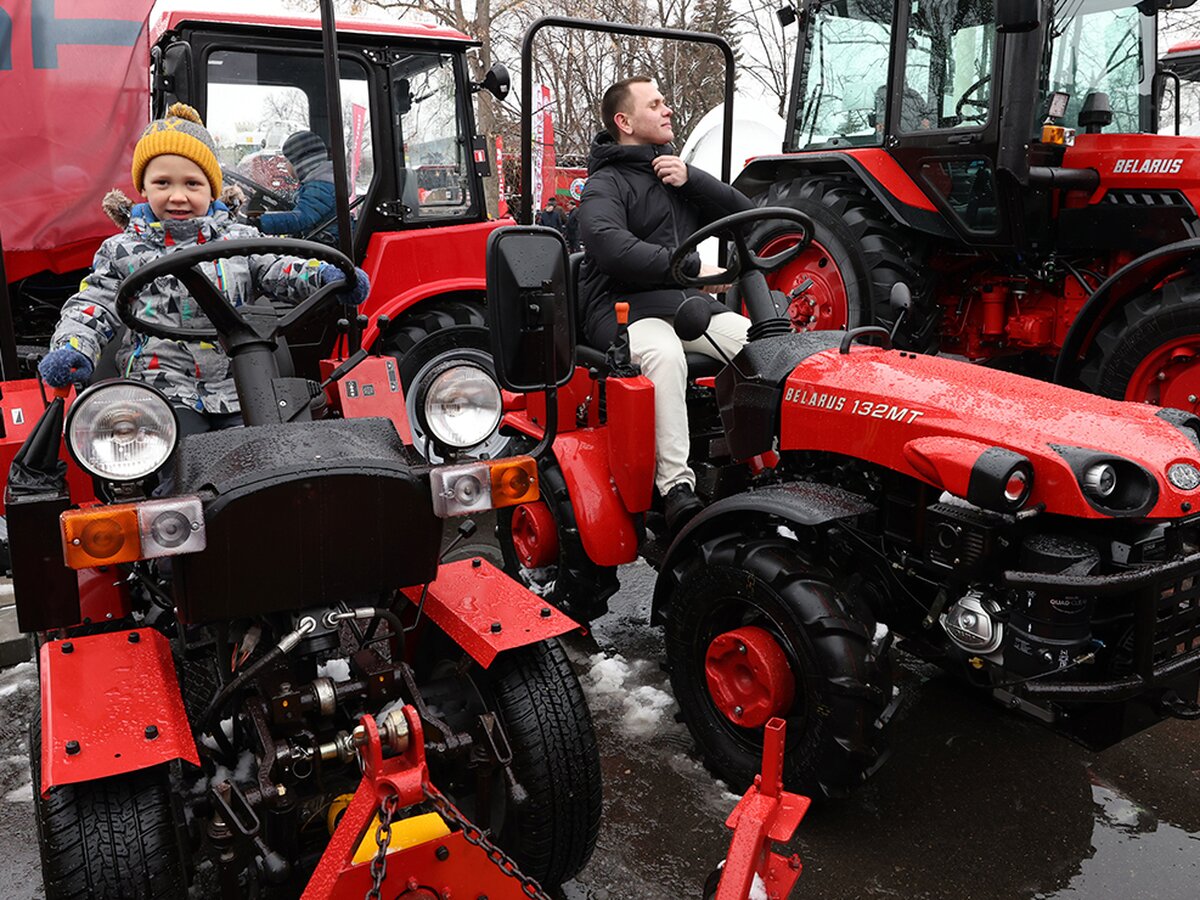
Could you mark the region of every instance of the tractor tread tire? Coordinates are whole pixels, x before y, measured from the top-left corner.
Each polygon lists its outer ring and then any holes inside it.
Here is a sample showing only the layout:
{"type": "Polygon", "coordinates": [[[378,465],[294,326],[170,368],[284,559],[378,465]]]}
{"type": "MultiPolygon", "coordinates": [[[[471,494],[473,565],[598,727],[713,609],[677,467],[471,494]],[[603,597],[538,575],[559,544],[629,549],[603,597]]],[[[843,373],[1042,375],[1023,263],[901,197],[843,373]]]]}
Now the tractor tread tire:
{"type": "MultiPolygon", "coordinates": [[[[891,321],[894,317],[889,303],[893,284],[903,281],[917,296],[920,279],[903,242],[904,229],[861,184],[848,178],[824,175],[799,178],[772,184],[761,201],[763,205],[795,208],[810,215],[816,227],[815,237],[835,258],[840,250],[846,260],[836,260],[841,270],[847,262],[855,271],[841,271],[847,285],[848,327],[891,321]],[[866,297],[860,295],[860,284],[869,285],[866,297]]],[[[752,247],[764,245],[767,237],[780,230],[767,223],[756,229],[749,242],[752,247]]]]}
{"type": "Polygon", "coordinates": [[[46,798],[40,797],[40,715],[35,712],[29,728],[29,744],[35,800],[37,831],[47,900],[181,900],[188,895],[163,767],[140,770],[90,782],[54,787],[46,798]]]}
{"type": "Polygon", "coordinates": [[[589,860],[598,838],[602,804],[602,784],[598,747],[587,703],[577,677],[560,643],[554,639],[501,654],[484,675],[500,711],[513,756],[512,767],[515,778],[529,796],[506,821],[499,842],[512,854],[526,875],[535,878],[547,890],[553,890],[578,873],[589,860]]]}
{"type": "MultiPolygon", "coordinates": [[[[835,589],[824,574],[808,567],[799,556],[795,543],[780,538],[725,534],[710,538],[699,545],[695,564],[683,571],[667,613],[666,646],[673,688],[687,726],[701,748],[705,764],[736,792],[747,788],[761,768],[761,745],[751,747],[725,730],[722,714],[714,708],[703,679],[703,662],[691,662],[698,640],[706,640],[705,627],[726,596],[746,592],[758,603],[775,607],[772,616],[789,618],[796,635],[791,639],[809,667],[806,727],[803,734],[788,733],[783,779],[788,788],[818,796],[843,796],[883,763],[890,717],[885,714],[892,701],[891,654],[873,647],[874,627],[869,611],[835,589]]],[[[797,698],[806,691],[806,679],[797,677],[797,698]]]]}

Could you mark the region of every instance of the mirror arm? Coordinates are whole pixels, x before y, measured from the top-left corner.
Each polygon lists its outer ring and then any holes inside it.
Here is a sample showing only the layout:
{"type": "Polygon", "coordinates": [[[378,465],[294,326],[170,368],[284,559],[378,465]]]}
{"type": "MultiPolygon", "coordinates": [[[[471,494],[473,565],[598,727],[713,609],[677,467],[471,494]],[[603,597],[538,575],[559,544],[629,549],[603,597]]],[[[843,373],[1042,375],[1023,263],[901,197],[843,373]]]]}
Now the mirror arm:
{"type": "MultiPolygon", "coordinates": [[[[555,374],[555,342],[552,338],[544,342],[544,364],[545,381],[549,386],[545,392],[546,410],[546,421],[542,438],[529,454],[537,461],[551,448],[556,436],[558,417],[557,388],[555,374]]],[[[538,327],[546,329],[545,319],[550,318],[550,328],[554,325],[553,315],[547,316],[546,309],[553,310],[554,297],[549,284],[544,284],[542,292],[532,295],[526,308],[528,313],[534,315],[540,314],[541,321],[538,327]]]]}

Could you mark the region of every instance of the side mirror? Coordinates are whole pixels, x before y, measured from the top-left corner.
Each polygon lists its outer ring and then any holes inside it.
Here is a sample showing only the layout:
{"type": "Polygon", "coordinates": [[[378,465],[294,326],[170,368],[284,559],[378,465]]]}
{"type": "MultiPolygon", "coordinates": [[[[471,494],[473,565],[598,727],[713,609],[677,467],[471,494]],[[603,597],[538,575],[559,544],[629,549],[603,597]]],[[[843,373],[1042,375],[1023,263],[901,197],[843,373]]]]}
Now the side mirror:
{"type": "Polygon", "coordinates": [[[996,0],[996,20],[998,32],[1004,34],[1029,32],[1037,28],[1040,23],[1040,12],[1041,0],[996,0]]]}
{"type": "Polygon", "coordinates": [[[153,108],[155,117],[164,115],[167,108],[174,102],[193,104],[190,91],[192,76],[192,48],[187,42],[177,42],[168,46],[159,53],[157,47],[152,55],[156,76],[153,88],[153,108]]]}
{"type": "Polygon", "coordinates": [[[699,339],[705,334],[712,318],[712,311],[709,298],[694,295],[688,297],[679,307],[674,318],[674,329],[678,337],[683,341],[690,341],[699,339]]]}
{"type": "Polygon", "coordinates": [[[487,313],[492,352],[498,380],[504,389],[515,392],[535,392],[565,385],[573,375],[575,364],[575,320],[574,285],[570,283],[568,254],[564,237],[554,229],[532,226],[509,226],[495,229],[489,237],[486,251],[487,313]]]}
{"type": "Polygon", "coordinates": [[[477,91],[481,89],[486,90],[502,101],[508,96],[511,88],[511,79],[507,69],[502,63],[494,63],[486,74],[482,82],[473,85],[473,90],[477,91]]]}

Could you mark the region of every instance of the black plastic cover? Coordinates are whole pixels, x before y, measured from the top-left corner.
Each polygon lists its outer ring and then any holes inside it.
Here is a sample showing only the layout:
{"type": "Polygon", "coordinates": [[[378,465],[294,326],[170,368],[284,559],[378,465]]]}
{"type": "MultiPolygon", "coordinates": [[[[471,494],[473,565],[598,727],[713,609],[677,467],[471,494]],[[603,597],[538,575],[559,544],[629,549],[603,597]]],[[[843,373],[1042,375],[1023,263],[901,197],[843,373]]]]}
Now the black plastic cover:
{"type": "Polygon", "coordinates": [[[350,419],[226,430],[189,437],[180,448],[176,470],[176,491],[203,496],[208,547],[203,552],[177,557],[174,568],[176,598],[181,617],[190,623],[347,602],[373,602],[395,588],[423,583],[435,577],[442,532],[441,520],[434,515],[427,468],[411,459],[388,419],[350,419]]]}

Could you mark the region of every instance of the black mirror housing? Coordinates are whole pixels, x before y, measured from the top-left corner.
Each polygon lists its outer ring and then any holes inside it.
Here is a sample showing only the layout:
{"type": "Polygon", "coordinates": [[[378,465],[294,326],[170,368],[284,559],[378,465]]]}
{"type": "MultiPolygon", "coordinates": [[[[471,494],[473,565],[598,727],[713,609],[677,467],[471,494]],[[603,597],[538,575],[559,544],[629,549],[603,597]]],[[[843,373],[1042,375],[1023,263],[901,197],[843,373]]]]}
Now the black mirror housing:
{"type": "Polygon", "coordinates": [[[678,337],[683,341],[692,341],[701,338],[707,330],[713,315],[709,298],[693,294],[683,301],[678,308],[674,320],[674,329],[678,337]]]}
{"type": "Polygon", "coordinates": [[[1037,28],[1040,24],[1041,0],[996,0],[996,20],[998,33],[1007,34],[1028,32],[1037,28]]]}
{"type": "Polygon", "coordinates": [[[486,253],[487,295],[487,314],[492,353],[498,381],[504,389],[515,392],[535,392],[565,385],[573,375],[575,364],[575,288],[570,279],[567,247],[563,236],[555,229],[533,226],[509,226],[496,229],[489,236],[486,253]]]}
{"type": "Polygon", "coordinates": [[[486,74],[482,82],[476,86],[476,90],[481,89],[486,90],[502,101],[507,97],[511,89],[511,79],[507,68],[499,62],[493,64],[486,74]]]}

